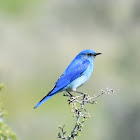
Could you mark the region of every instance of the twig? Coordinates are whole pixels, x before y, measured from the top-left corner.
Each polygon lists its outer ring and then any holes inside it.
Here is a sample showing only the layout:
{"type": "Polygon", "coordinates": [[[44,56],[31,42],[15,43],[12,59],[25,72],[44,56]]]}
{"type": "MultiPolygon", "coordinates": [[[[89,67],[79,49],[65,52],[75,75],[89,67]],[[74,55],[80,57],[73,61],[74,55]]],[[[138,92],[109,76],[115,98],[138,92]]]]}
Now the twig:
{"type": "Polygon", "coordinates": [[[94,99],[99,97],[103,95],[104,94],[109,94],[114,92],[114,90],[113,89],[108,89],[107,87],[105,91],[101,90],[101,93],[97,95],[95,95],[92,97],[91,97],[86,93],[81,94],[76,96],[72,96],[71,94],[64,94],[63,96],[69,97],[68,102],[72,107],[71,113],[72,112],[74,113],[74,117],[76,117],[76,122],[73,129],[70,134],[66,136],[66,131],[64,131],[65,124],[64,126],[60,126],[59,129],[62,131],[58,133],[58,138],[68,140],[72,140],[70,139],[76,140],[74,139],[78,136],[80,136],[80,133],[82,130],[83,125],[84,127],[83,123],[88,119],[86,118],[90,118],[90,115],[87,110],[84,105],[87,104],[95,104],[98,102],[94,100],[94,99]],[[80,105],[80,108],[77,107],[80,105]]]}

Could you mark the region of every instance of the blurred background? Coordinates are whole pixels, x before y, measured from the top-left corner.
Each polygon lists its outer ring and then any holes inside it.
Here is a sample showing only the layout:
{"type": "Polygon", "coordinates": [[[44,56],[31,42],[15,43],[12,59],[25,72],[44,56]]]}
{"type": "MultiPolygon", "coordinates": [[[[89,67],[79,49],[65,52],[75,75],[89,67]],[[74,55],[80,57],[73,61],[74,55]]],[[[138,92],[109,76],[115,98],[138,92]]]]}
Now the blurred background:
{"type": "Polygon", "coordinates": [[[81,140],[138,140],[140,137],[140,92],[139,94],[140,78],[139,74],[140,70],[140,0],[119,0],[115,1],[109,0],[76,0],[63,0],[59,1],[55,0],[0,0],[0,82],[5,83],[6,87],[1,93],[3,100],[4,106],[8,113],[6,120],[11,129],[15,132],[19,140],[57,140],[58,125],[62,124],[66,124],[66,129],[69,134],[75,122],[70,112],[71,108],[67,103],[67,98],[62,96],[62,93],[55,96],[38,108],[34,110],[33,108],[36,103],[51,89],[58,78],[63,72],[68,65],[79,52],[85,49],[92,49],[103,54],[96,58],[94,73],[86,84],[78,90],[91,94],[89,95],[100,93],[100,89],[111,88],[115,89],[115,93],[107,96],[103,96],[98,99],[98,104],[87,106],[92,117],[85,123],[84,130],[78,139],[81,140]]]}

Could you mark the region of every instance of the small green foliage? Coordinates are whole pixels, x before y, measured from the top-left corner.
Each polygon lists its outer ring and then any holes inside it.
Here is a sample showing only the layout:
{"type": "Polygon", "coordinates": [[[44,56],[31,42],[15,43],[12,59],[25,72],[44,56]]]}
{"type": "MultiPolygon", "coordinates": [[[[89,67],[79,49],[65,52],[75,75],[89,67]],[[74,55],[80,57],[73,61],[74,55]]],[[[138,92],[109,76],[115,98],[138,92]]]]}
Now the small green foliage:
{"type": "Polygon", "coordinates": [[[2,83],[0,83],[0,91],[6,86],[2,83]]]}
{"type": "MultiPolygon", "coordinates": [[[[5,122],[3,118],[7,113],[4,109],[2,105],[1,100],[0,101],[0,140],[17,140],[16,135],[14,133],[8,126],[5,122]]],[[[0,91],[4,88],[4,84],[0,84],[0,91]]]]}
{"type": "Polygon", "coordinates": [[[16,136],[11,130],[3,121],[0,117],[0,140],[17,140],[16,136]]]}
{"type": "Polygon", "coordinates": [[[101,90],[101,93],[97,95],[95,95],[92,97],[91,97],[86,93],[82,93],[84,94],[76,96],[72,96],[69,94],[65,94],[63,95],[69,97],[68,102],[68,104],[70,104],[72,108],[71,111],[73,113],[73,117],[77,118],[76,119],[76,122],[74,127],[73,130],[72,130],[70,135],[66,135],[66,131],[64,131],[65,124],[64,126],[59,126],[59,128],[61,132],[58,133],[58,138],[68,140],[72,140],[70,139],[76,140],[77,135],[78,136],[81,136],[80,132],[83,131],[84,122],[86,122],[88,118],[90,118],[91,117],[89,112],[85,108],[85,104],[97,104],[97,101],[93,100],[98,97],[99,97],[104,94],[109,94],[115,92],[111,89],[106,88],[106,91],[101,90]]]}

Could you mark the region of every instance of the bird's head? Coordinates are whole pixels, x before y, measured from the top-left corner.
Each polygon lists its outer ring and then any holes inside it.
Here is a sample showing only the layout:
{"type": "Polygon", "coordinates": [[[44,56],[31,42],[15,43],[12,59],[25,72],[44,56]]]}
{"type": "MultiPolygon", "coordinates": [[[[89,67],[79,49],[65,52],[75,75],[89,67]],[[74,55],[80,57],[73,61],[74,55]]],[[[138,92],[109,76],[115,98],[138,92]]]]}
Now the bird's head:
{"type": "Polygon", "coordinates": [[[78,55],[83,58],[88,59],[93,59],[98,55],[103,54],[101,53],[96,53],[95,51],[88,49],[89,50],[84,50],[79,53],[78,55]]]}

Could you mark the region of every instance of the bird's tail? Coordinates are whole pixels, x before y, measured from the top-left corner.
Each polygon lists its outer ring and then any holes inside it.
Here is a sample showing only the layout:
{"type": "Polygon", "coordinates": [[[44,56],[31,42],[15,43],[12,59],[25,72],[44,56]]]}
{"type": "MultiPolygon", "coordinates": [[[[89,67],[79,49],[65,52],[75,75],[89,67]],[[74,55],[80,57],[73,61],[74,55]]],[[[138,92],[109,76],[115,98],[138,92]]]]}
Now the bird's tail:
{"type": "Polygon", "coordinates": [[[47,95],[37,104],[36,105],[34,108],[34,109],[38,107],[46,101],[54,95],[47,95]]]}

